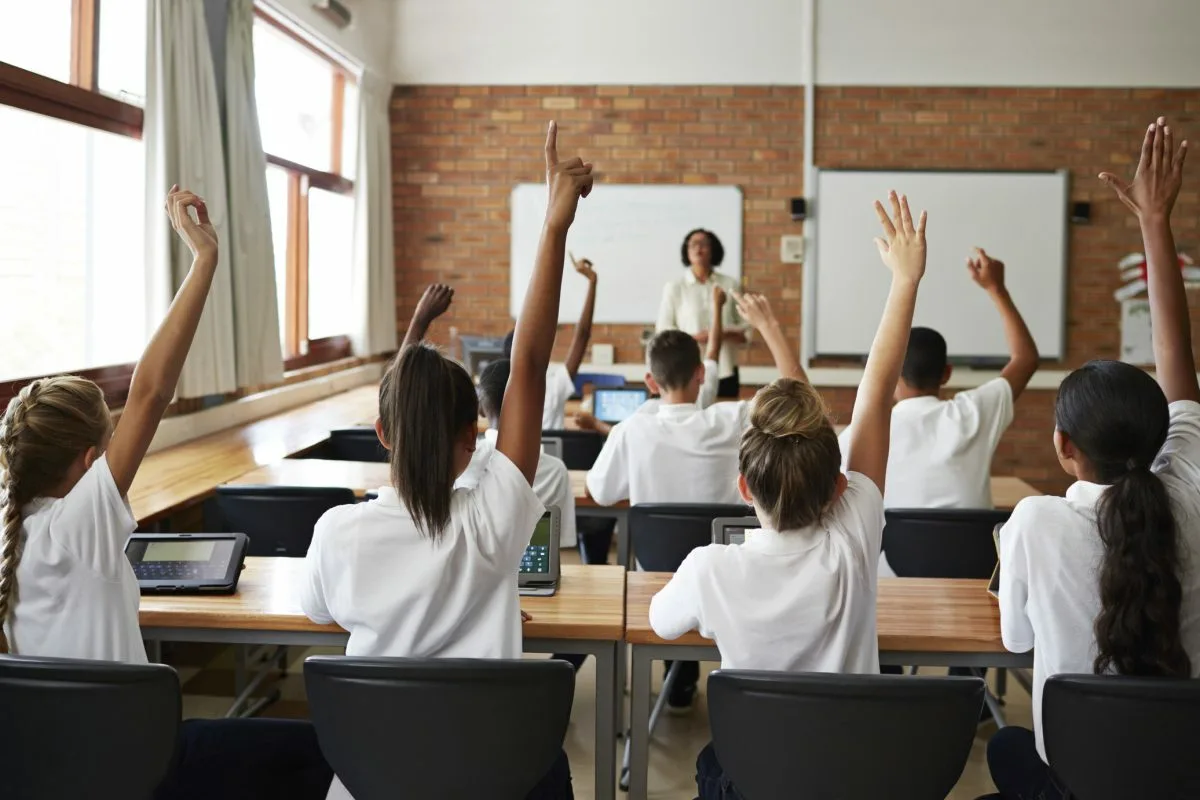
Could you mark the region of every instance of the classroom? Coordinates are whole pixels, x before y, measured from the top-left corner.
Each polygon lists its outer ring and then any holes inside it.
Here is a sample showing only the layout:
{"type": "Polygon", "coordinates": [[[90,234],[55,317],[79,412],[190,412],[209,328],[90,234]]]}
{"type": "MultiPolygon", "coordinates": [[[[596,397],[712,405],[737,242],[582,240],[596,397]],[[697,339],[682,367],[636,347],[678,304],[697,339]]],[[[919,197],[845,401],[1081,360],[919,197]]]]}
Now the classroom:
{"type": "Polygon", "coordinates": [[[1200,117],[1200,5],[1189,0],[917,1],[858,0],[41,0],[0,6],[0,434],[0,798],[79,798],[655,800],[1200,798],[1200,375],[1199,188],[1187,159],[1200,117]]]}

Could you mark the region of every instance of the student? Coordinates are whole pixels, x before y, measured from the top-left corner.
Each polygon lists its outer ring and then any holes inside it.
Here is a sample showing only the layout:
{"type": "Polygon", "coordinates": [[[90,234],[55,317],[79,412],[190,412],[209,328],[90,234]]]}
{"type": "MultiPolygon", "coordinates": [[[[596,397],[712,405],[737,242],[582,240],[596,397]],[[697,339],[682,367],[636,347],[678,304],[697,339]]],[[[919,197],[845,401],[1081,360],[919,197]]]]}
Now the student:
{"type": "MultiPolygon", "coordinates": [[[[409,657],[520,658],[523,649],[516,570],[544,506],[532,488],[541,455],[541,422],[547,369],[558,313],[566,235],[580,198],[592,190],[592,167],[577,158],[559,162],[556,148],[557,128],[550,123],[545,150],[549,203],[533,274],[517,326],[507,390],[494,451],[473,489],[453,489],[476,449],[477,399],[472,379],[462,367],[424,344],[410,345],[398,354],[381,381],[377,433],[390,452],[392,485],[379,489],[377,500],[332,509],[318,522],[306,561],[307,578],[301,588],[301,607],[310,619],[323,623],[337,622],[349,632],[347,655],[409,657]]],[[[571,798],[569,769],[564,755],[530,797],[571,798]]],[[[330,797],[349,797],[340,781],[335,780],[330,797]]]]}
{"type": "MultiPolygon", "coordinates": [[[[576,392],[574,381],[584,357],[590,339],[594,312],[597,278],[593,263],[587,259],[578,260],[571,254],[571,260],[576,272],[588,279],[588,287],[580,320],[576,327],[566,360],[563,365],[556,364],[549,367],[546,378],[546,388],[542,424],[543,430],[561,430],[565,428],[565,407],[568,400],[576,392]]],[[[514,331],[509,332],[504,341],[503,350],[505,359],[512,359],[514,331]]],[[[551,339],[555,336],[552,330],[551,339]]]]}
{"type": "MultiPolygon", "coordinates": [[[[588,491],[599,505],[611,505],[628,498],[631,504],[697,502],[734,504],[744,502],[737,488],[737,455],[739,442],[749,422],[749,402],[720,403],[703,409],[698,406],[702,382],[715,383],[725,292],[718,286],[712,287],[711,326],[707,342],[707,368],[701,363],[699,347],[694,337],[679,330],[663,330],[652,339],[647,349],[649,371],[645,380],[650,389],[662,397],[654,412],[638,413],[615,425],[587,478],[588,491]]],[[[734,295],[742,316],[763,334],[781,374],[802,381],[805,375],[765,297],[758,294],[734,295]]],[[[685,713],[693,704],[699,672],[698,662],[683,662],[670,691],[667,708],[674,713],[685,713]]]]}
{"type": "Polygon", "coordinates": [[[1135,178],[1126,186],[1109,173],[1100,175],[1138,218],[1145,243],[1157,383],[1142,370],[1117,361],[1094,361],[1071,373],[1061,384],[1056,403],[1054,448],[1065,471],[1077,480],[1062,497],[1035,497],[1021,501],[1000,534],[1001,557],[1000,594],[1001,630],[1005,648],[1015,652],[1034,650],[1033,710],[1035,731],[1006,726],[989,742],[988,761],[992,777],[1002,798],[1063,798],[1067,791],[1045,762],[1041,714],[1042,687],[1046,678],[1062,672],[1200,678],[1200,407],[1187,304],[1169,217],[1181,185],[1186,142],[1173,152],[1171,131],[1162,117],[1146,133],[1135,178]]]}
{"type": "MultiPolygon", "coordinates": [[[[1023,392],[1038,367],[1038,354],[1035,342],[1007,290],[1004,264],[977,247],[974,256],[966,261],[970,277],[988,294],[1001,316],[1011,357],[998,378],[946,400],[939,399],[941,389],[950,379],[952,368],[947,362],[947,343],[937,331],[921,327],[912,328],[899,383],[896,387],[891,426],[891,446],[885,502],[886,508],[993,508],[990,481],[992,459],[1001,437],[1013,420],[1013,403],[1023,392]]],[[[849,427],[840,438],[844,454],[849,446],[849,427]]]]}
{"type": "MultiPolygon", "coordinates": [[[[723,668],[873,674],[879,671],[876,623],[876,570],[883,526],[883,493],[888,462],[891,397],[901,367],[919,284],[925,270],[925,213],[914,227],[906,199],[891,193],[892,217],[875,203],[888,240],[876,239],[882,258],[892,273],[891,289],[855,401],[851,453],[846,474],[841,473],[841,451],[822,400],[814,388],[803,378],[785,377],[759,391],[739,450],[737,486],[740,496],[754,507],[764,529],[749,533],[743,545],[711,545],[692,551],[666,586],[652,600],[648,617],[654,630],[662,638],[675,639],[693,628],[714,639],[721,651],[723,668]]],[[[701,800],[742,797],[723,772],[710,743],[697,761],[697,783],[701,800]]]]}
{"type": "MultiPolygon", "coordinates": [[[[138,618],[139,584],[123,551],[137,524],[125,498],[175,389],[217,268],[218,242],[203,199],[173,186],[165,202],[171,225],[192,251],[193,263],[167,313],[135,368],[125,406],[115,429],[100,387],[79,377],[52,377],[31,382],[10,402],[0,424],[0,504],[3,508],[0,562],[0,653],[147,664],[138,618]]],[[[259,798],[277,791],[294,798],[322,798],[332,778],[309,722],[277,720],[192,720],[182,723],[175,760],[155,798],[259,798]]]]}

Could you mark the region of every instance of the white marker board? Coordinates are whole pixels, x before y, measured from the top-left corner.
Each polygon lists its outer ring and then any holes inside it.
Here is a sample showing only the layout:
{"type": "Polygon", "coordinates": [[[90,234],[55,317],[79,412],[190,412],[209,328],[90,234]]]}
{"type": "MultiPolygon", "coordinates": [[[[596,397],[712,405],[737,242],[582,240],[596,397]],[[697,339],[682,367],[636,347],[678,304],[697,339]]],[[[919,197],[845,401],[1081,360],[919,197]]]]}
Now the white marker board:
{"type": "MultiPolygon", "coordinates": [[[[715,232],[725,248],[725,258],[718,271],[741,280],[742,267],[743,194],[737,186],[629,185],[598,184],[590,196],[581,201],[567,241],[568,250],[578,258],[590,258],[599,276],[594,322],[652,324],[656,319],[664,285],[685,274],[679,251],[687,232],[698,227],[715,232]]],[[[532,270],[545,215],[547,192],[545,184],[522,184],[514,187],[511,197],[510,311],[514,319],[521,309],[532,270]]],[[[587,290],[586,282],[574,272],[568,260],[563,277],[559,322],[577,322],[587,290]]]]}
{"type": "Polygon", "coordinates": [[[964,263],[976,245],[1005,262],[1007,287],[1032,333],[1043,358],[1062,358],[1065,347],[1065,317],[1068,177],[1066,172],[1040,173],[1000,172],[883,172],[824,170],[818,172],[816,200],[814,204],[816,289],[814,302],[805,309],[815,315],[815,353],[827,356],[863,356],[868,353],[890,286],[889,272],[881,262],[872,238],[883,234],[873,204],[877,198],[886,204],[890,188],[907,194],[914,220],[923,208],[929,212],[927,268],[918,297],[913,325],[933,327],[946,338],[949,356],[960,359],[1001,359],[1009,355],[1001,321],[988,295],[971,280],[964,263]]]}

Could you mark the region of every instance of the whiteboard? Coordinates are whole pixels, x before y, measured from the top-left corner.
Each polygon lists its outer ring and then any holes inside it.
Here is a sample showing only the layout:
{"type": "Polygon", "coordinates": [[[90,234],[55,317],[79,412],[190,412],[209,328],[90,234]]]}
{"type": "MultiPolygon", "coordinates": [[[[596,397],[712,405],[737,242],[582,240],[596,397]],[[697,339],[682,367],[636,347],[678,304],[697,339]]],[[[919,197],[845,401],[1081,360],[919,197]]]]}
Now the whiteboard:
{"type": "Polygon", "coordinates": [[[935,328],[946,338],[949,356],[963,360],[1005,358],[1009,355],[1001,321],[989,296],[971,280],[964,263],[976,245],[1006,263],[1006,286],[1032,333],[1042,358],[1060,358],[1064,355],[1068,181],[1067,173],[967,172],[880,172],[819,170],[815,204],[815,302],[806,309],[815,316],[815,353],[827,356],[863,356],[868,353],[890,286],[889,272],[881,262],[872,238],[883,234],[872,203],[877,199],[885,202],[890,188],[906,194],[915,219],[923,208],[929,212],[927,230],[928,258],[914,317],[914,325],[935,328]]]}
{"type": "MultiPolygon", "coordinates": [[[[698,227],[715,232],[725,248],[725,258],[718,271],[741,280],[743,197],[737,186],[597,185],[589,197],[581,201],[567,240],[567,249],[577,257],[593,261],[598,277],[594,322],[599,323],[653,323],[656,319],[664,285],[684,275],[679,252],[686,233],[698,227]]],[[[532,272],[546,207],[547,190],[545,184],[519,184],[511,192],[510,312],[515,319],[521,308],[532,272]]],[[[577,322],[585,298],[587,283],[574,272],[568,261],[563,278],[559,322],[577,322]]]]}

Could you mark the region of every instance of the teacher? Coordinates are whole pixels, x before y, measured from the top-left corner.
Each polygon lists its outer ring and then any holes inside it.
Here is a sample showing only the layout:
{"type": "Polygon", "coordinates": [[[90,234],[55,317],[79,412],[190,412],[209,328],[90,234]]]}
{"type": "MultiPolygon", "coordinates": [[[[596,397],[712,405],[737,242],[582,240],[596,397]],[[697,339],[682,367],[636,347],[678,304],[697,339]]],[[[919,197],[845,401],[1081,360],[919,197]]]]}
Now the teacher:
{"type": "MultiPolygon", "coordinates": [[[[702,345],[707,343],[712,309],[712,283],[728,292],[741,290],[737,279],[714,271],[723,261],[724,249],[719,239],[712,231],[696,229],[687,234],[681,248],[682,265],[689,269],[684,277],[667,283],[664,288],[655,331],[678,329],[691,335],[702,345]]],[[[740,385],[736,346],[747,344],[749,327],[741,317],[734,302],[726,302],[723,311],[723,336],[720,344],[718,397],[735,398],[739,396],[740,385]]]]}

